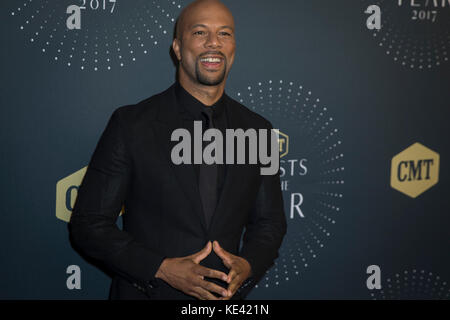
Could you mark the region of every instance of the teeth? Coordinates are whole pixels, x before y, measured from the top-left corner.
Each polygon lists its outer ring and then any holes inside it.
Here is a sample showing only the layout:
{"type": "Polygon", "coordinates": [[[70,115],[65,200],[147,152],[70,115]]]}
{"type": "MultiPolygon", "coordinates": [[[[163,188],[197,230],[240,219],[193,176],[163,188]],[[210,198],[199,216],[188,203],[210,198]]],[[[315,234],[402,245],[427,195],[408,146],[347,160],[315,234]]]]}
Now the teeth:
{"type": "Polygon", "coordinates": [[[200,60],[203,62],[216,63],[222,62],[221,61],[221,59],[219,58],[204,58],[200,60]]]}

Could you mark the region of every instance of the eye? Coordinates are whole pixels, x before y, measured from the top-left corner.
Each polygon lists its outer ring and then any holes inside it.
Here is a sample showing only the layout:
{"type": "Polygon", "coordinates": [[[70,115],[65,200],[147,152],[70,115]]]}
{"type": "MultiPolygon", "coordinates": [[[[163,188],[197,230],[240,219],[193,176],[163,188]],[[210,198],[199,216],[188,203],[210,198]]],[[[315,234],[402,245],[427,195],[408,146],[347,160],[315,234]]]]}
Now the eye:
{"type": "Polygon", "coordinates": [[[228,32],[223,31],[219,33],[222,37],[223,36],[228,37],[232,35],[228,32]]]}
{"type": "Polygon", "coordinates": [[[196,31],[192,34],[197,35],[204,35],[205,33],[205,31],[199,30],[200,31],[196,31]]]}

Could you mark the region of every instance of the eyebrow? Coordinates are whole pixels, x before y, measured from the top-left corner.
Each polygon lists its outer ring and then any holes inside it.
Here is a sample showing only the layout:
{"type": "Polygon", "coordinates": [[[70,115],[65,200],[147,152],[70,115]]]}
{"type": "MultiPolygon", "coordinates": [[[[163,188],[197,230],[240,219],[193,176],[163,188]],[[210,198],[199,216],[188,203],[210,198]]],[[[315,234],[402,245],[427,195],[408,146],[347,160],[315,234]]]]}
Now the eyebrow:
{"type": "MultiPolygon", "coordinates": [[[[191,29],[193,29],[197,27],[202,27],[207,28],[207,26],[203,24],[196,24],[192,26],[191,29]]],[[[224,28],[231,29],[233,31],[235,30],[230,26],[224,25],[226,26],[221,26],[220,29],[226,29],[224,28]]]]}

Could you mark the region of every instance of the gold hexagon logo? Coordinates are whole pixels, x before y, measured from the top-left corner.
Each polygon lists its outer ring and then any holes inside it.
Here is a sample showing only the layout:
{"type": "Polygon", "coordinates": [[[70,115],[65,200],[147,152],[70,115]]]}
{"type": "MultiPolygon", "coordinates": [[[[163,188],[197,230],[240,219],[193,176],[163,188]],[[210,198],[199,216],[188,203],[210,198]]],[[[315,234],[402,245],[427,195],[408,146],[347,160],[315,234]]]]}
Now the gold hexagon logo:
{"type": "Polygon", "coordinates": [[[71,214],[75,203],[78,192],[78,189],[83,179],[87,169],[87,166],[58,181],[56,187],[56,217],[61,220],[68,222],[70,221],[71,214]]]}
{"type": "Polygon", "coordinates": [[[415,143],[392,158],[391,167],[391,187],[413,198],[415,198],[439,182],[439,164],[440,158],[439,154],[419,143],[415,143]]]}
{"type": "Polygon", "coordinates": [[[278,141],[280,154],[280,158],[281,158],[287,155],[289,151],[289,136],[286,134],[277,129],[274,129],[275,131],[278,135],[278,141]]]}
{"type": "MultiPolygon", "coordinates": [[[[58,181],[56,187],[56,217],[62,221],[69,222],[72,212],[78,193],[78,189],[82,182],[87,170],[87,166],[58,181]]],[[[122,210],[120,214],[124,213],[123,212],[123,207],[122,210]]]]}

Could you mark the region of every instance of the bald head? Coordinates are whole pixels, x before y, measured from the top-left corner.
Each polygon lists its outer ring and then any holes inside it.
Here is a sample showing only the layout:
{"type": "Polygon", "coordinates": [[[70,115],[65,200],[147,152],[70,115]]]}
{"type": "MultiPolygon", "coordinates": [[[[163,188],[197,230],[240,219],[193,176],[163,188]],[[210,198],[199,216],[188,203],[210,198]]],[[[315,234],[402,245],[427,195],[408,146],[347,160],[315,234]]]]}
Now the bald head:
{"type": "Polygon", "coordinates": [[[175,37],[180,40],[182,40],[183,32],[191,27],[192,27],[192,21],[200,14],[210,12],[214,12],[218,14],[223,15],[233,24],[230,27],[234,28],[234,20],[231,12],[221,1],[217,0],[195,0],[185,7],[180,14],[177,20],[176,27],[175,37]]]}

